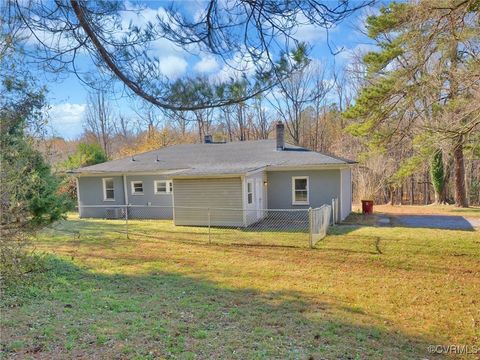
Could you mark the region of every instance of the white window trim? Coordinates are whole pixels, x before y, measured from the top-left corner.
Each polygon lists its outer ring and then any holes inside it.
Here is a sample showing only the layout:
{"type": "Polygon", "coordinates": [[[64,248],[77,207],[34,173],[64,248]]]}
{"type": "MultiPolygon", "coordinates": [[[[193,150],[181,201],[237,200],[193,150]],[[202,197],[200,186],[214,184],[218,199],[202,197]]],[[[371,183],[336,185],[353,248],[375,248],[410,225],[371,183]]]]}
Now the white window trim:
{"type": "Polygon", "coordinates": [[[102,178],[103,192],[103,201],[115,201],[115,192],[114,183],[114,179],[110,177],[111,178],[102,178]],[[106,183],[107,180],[112,180],[113,184],[113,188],[112,188],[114,195],[113,199],[107,198],[106,193],[107,192],[106,183]]]}
{"type": "Polygon", "coordinates": [[[254,182],[251,178],[250,180],[247,180],[247,204],[250,205],[254,204],[255,199],[254,196],[254,182]],[[249,194],[252,194],[252,202],[249,202],[249,194]],[[251,192],[248,191],[248,187],[249,183],[251,186],[251,192]]]}
{"type": "Polygon", "coordinates": [[[295,176],[293,177],[292,178],[291,184],[292,188],[292,205],[308,205],[310,204],[309,199],[310,190],[309,185],[309,176],[295,176]],[[307,193],[307,200],[305,201],[296,201],[295,198],[295,180],[297,180],[298,179],[306,179],[307,181],[307,187],[306,185],[307,193]]]}
{"type": "Polygon", "coordinates": [[[144,188],[143,181],[138,180],[136,181],[131,181],[131,194],[134,195],[144,195],[144,188]],[[134,184],[137,184],[140,183],[142,184],[142,192],[135,192],[135,189],[134,184]]]}
{"type": "Polygon", "coordinates": [[[154,183],[154,194],[159,195],[168,195],[171,193],[170,188],[172,185],[172,180],[155,180],[154,183]],[[165,182],[165,186],[166,190],[165,192],[161,192],[157,191],[157,184],[160,182],[165,182]]]}

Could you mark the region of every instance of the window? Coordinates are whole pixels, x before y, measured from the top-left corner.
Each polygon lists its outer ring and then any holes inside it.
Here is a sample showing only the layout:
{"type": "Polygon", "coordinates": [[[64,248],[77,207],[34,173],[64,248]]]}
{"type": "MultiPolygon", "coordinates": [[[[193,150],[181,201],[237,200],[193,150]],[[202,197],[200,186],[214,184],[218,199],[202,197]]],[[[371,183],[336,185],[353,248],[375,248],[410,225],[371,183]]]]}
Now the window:
{"type": "Polygon", "coordinates": [[[253,202],[253,181],[249,180],[248,182],[247,180],[247,200],[248,204],[252,204],[253,202]]]}
{"type": "Polygon", "coordinates": [[[292,204],[297,205],[309,205],[309,178],[305,176],[301,177],[292,177],[292,204]]]}
{"type": "Polygon", "coordinates": [[[170,180],[158,180],[154,182],[155,190],[155,194],[168,194],[173,192],[173,182],[170,180]]]}
{"type": "Polygon", "coordinates": [[[103,189],[104,201],[114,201],[114,185],[113,178],[104,178],[102,179],[103,185],[103,189]]]}
{"type": "Polygon", "coordinates": [[[132,195],[143,195],[143,182],[141,181],[132,181],[131,184],[132,191],[132,195]]]}

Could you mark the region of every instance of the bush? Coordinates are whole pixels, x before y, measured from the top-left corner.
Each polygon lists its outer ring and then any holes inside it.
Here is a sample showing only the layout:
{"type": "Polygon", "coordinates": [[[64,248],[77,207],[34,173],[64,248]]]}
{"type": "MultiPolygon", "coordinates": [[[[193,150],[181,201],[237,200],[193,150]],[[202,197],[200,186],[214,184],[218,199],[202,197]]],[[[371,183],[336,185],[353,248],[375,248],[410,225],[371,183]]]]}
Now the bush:
{"type": "MultiPolygon", "coordinates": [[[[14,71],[11,75],[7,71],[0,84],[0,157],[1,171],[0,204],[1,208],[0,217],[0,278],[2,287],[10,286],[29,279],[43,265],[39,256],[34,254],[29,242],[33,234],[43,227],[63,217],[66,211],[68,202],[67,197],[58,193],[60,179],[52,173],[50,167],[43,158],[40,152],[34,149],[32,144],[34,136],[33,129],[42,128],[44,114],[43,109],[45,104],[44,89],[38,89],[35,83],[31,78],[21,77],[14,71]]],[[[7,66],[0,61],[1,69],[12,70],[12,66],[7,66]]]]}

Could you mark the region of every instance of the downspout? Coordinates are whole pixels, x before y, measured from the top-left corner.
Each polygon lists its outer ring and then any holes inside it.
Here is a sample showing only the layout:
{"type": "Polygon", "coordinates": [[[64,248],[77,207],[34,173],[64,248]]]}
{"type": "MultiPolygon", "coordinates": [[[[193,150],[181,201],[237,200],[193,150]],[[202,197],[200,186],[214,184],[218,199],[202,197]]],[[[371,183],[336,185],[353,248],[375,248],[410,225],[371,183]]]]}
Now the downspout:
{"type": "Polygon", "coordinates": [[[80,219],[82,217],[80,201],[80,193],[79,180],[77,176],[75,176],[76,183],[77,197],[77,204],[79,216],[80,219]]]}
{"type": "Polygon", "coordinates": [[[243,226],[245,227],[247,226],[247,222],[246,211],[247,211],[246,206],[246,199],[245,197],[247,196],[246,189],[246,180],[245,175],[242,175],[241,177],[242,201],[242,208],[243,226]]]}
{"type": "Polygon", "coordinates": [[[128,206],[128,193],[127,186],[126,175],[124,174],[122,174],[123,178],[123,182],[124,192],[125,205],[128,206]]]}
{"type": "Polygon", "coordinates": [[[127,185],[126,176],[125,174],[122,174],[123,178],[124,195],[125,205],[125,218],[128,223],[128,206],[129,202],[128,201],[128,189],[127,185]]]}
{"type": "Polygon", "coordinates": [[[343,188],[344,176],[343,169],[340,169],[340,181],[339,202],[339,206],[340,220],[343,220],[343,196],[344,196],[343,192],[343,188]]]}

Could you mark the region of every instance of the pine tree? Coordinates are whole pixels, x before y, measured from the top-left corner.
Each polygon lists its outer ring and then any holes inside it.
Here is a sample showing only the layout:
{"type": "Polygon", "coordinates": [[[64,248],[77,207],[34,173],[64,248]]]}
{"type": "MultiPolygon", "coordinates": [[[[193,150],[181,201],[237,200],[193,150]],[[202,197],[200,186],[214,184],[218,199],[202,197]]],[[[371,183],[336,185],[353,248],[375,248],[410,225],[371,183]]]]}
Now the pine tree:
{"type": "MultiPolygon", "coordinates": [[[[396,150],[405,156],[399,164],[398,174],[407,177],[416,169],[411,166],[412,158],[423,159],[424,164],[441,147],[445,154],[453,154],[455,189],[455,202],[457,206],[467,206],[463,149],[472,142],[480,122],[474,114],[480,112],[480,67],[478,60],[480,53],[480,27],[478,1],[457,2],[448,0],[436,2],[425,0],[411,3],[392,3],[382,8],[379,14],[367,18],[368,35],[375,41],[379,50],[367,53],[362,60],[366,70],[366,85],[360,92],[354,106],[345,112],[345,117],[351,121],[349,131],[354,135],[364,139],[370,149],[382,152],[396,150]]],[[[420,166],[422,161],[416,161],[420,166]]]]}
{"type": "Polygon", "coordinates": [[[444,202],[443,193],[444,195],[444,186],[445,178],[443,160],[442,152],[439,150],[433,154],[431,165],[431,178],[434,190],[435,196],[435,203],[438,204],[444,202]]]}

